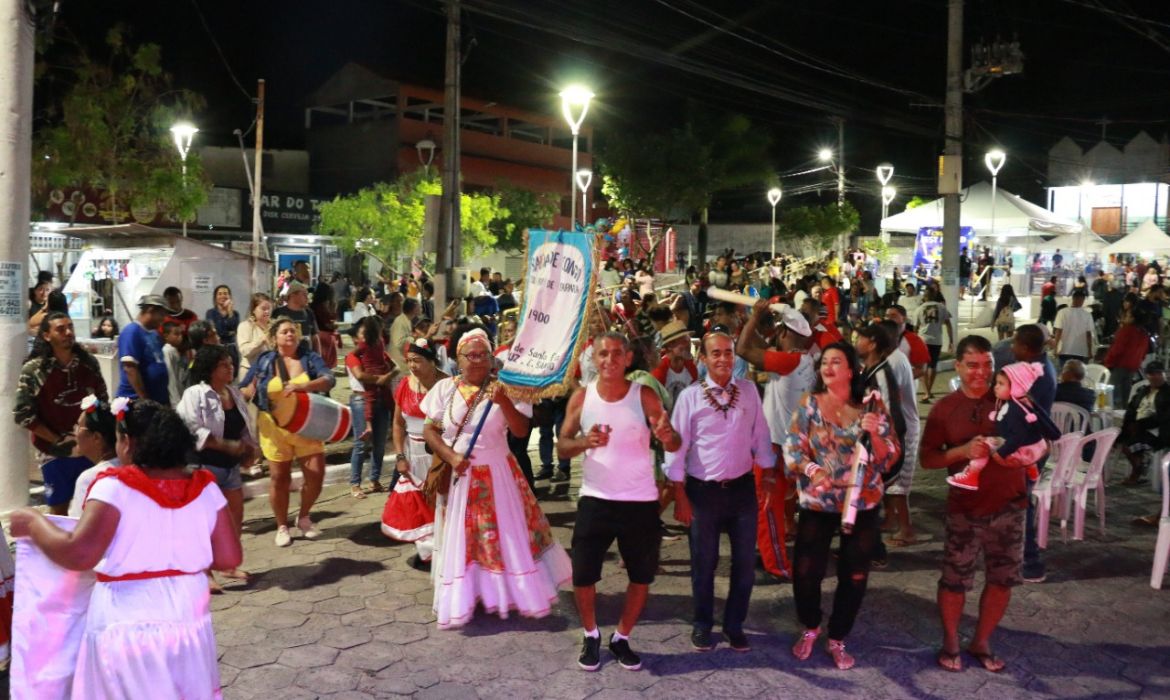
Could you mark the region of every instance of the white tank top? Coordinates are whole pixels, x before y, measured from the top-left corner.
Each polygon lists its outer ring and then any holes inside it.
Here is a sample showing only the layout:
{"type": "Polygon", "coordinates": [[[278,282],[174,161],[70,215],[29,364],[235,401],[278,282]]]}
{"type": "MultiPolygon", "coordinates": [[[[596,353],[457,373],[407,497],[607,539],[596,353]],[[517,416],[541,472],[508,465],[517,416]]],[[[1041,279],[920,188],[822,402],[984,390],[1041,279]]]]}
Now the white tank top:
{"type": "Polygon", "coordinates": [[[583,432],[589,432],[595,424],[609,425],[611,431],[607,446],[585,450],[583,461],[583,478],[580,495],[615,501],[657,501],[658,493],[650,444],[651,432],[646,422],[641,403],[642,384],[633,382],[624,398],[617,402],[607,402],[597,392],[597,382],[587,385],[581,420],[583,432]]]}

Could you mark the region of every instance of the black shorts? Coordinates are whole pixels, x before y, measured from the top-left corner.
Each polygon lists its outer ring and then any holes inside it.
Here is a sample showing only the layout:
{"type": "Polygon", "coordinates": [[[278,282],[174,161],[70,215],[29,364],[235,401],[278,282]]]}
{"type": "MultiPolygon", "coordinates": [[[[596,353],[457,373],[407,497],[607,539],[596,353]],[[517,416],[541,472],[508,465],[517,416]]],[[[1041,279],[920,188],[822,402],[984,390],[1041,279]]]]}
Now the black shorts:
{"type": "Polygon", "coordinates": [[[926,345],[928,350],[930,359],[928,365],[932,370],[937,368],[942,346],[940,345],[930,345],[926,345]]]}
{"type": "Polygon", "coordinates": [[[658,501],[614,501],[585,496],[579,499],[571,546],[573,586],[591,586],[601,579],[602,565],[610,545],[617,539],[618,550],[625,563],[629,582],[637,584],[651,584],[657,571],[661,538],[659,528],[658,501]]]}

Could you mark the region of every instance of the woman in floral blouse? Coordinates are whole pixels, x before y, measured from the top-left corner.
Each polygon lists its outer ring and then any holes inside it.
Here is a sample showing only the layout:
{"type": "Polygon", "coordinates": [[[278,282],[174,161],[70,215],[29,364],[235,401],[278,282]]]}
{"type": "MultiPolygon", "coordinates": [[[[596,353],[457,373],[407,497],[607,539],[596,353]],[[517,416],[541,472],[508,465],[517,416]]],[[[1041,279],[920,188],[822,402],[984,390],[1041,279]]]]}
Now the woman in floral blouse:
{"type": "Polygon", "coordinates": [[[813,392],[804,396],[799,409],[795,411],[784,448],[786,469],[799,486],[799,516],[796,537],[793,589],[798,618],[804,629],[792,652],[800,661],[808,658],[819,634],[823,615],[820,604],[821,589],[833,538],[841,525],[854,454],[863,435],[869,434],[868,459],[863,459],[855,522],[850,533],[842,533],[837,569],[837,587],[828,627],[828,651],[838,669],[852,668],[855,659],[845,651],[844,639],[851,629],[864,597],[871,559],[880,535],[877,508],[883,498],[882,475],[896,460],[901,448],[897,437],[892,433],[890,417],[880,399],[864,397],[862,372],[855,350],[846,343],[835,343],[824,349],[818,368],[818,380],[813,392]]]}

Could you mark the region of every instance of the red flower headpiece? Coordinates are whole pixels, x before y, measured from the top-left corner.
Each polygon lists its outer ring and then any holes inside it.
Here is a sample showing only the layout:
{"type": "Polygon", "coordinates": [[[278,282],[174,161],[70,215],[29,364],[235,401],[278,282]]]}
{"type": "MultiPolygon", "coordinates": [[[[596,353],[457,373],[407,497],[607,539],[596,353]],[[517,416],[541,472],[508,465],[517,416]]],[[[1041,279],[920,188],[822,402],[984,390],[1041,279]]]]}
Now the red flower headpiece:
{"type": "Polygon", "coordinates": [[[117,422],[122,422],[132,402],[131,398],[125,397],[119,397],[114,399],[111,405],[111,411],[114,415],[117,422]]]}

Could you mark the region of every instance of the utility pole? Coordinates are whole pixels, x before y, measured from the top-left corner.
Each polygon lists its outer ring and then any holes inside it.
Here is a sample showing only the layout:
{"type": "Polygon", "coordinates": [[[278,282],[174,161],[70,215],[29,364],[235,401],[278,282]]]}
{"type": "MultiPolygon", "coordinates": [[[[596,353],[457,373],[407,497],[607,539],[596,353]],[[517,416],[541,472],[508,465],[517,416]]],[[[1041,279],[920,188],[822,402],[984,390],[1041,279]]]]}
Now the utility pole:
{"type": "Polygon", "coordinates": [[[436,244],[437,297],[443,288],[447,297],[437,299],[436,309],[446,305],[452,298],[463,297],[468,279],[460,279],[455,269],[461,264],[460,173],[460,141],[461,9],[460,0],[446,0],[447,23],[444,110],[443,166],[440,221],[436,244]]]}
{"type": "Polygon", "coordinates": [[[258,79],[256,131],[252,191],[253,232],[252,239],[252,284],[254,290],[272,292],[273,280],[261,280],[261,267],[259,261],[262,244],[262,204],[261,193],[265,95],[265,79],[258,79]]]}
{"type": "Polygon", "coordinates": [[[942,287],[948,309],[957,326],[958,312],[960,225],[960,191],[962,187],[963,85],[962,57],[963,45],[963,0],[948,0],[948,33],[945,114],[945,142],[940,175],[939,190],[943,197],[943,232],[942,287]]]}
{"type": "MultiPolygon", "coordinates": [[[[844,131],[845,121],[843,117],[835,117],[838,133],[837,158],[837,205],[839,209],[844,206],[845,170],[844,131]]],[[[841,234],[836,243],[836,247],[839,254],[843,256],[846,247],[844,244],[847,239],[848,234],[841,234]]]]}
{"type": "Polygon", "coordinates": [[[29,265],[29,238],[34,49],[33,4],[20,0],[0,0],[0,64],[6,67],[0,74],[0,225],[6,233],[0,237],[0,389],[0,414],[6,418],[0,425],[0,452],[9,458],[0,472],[0,514],[28,505],[29,496],[28,476],[30,451],[26,431],[11,420],[19,377],[26,350],[25,318],[29,265]]]}

